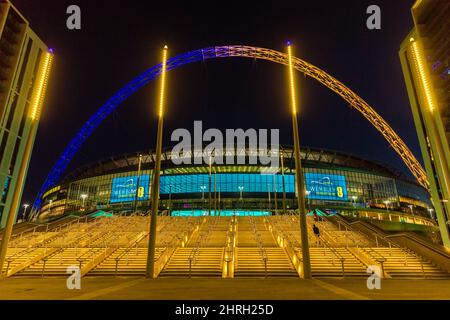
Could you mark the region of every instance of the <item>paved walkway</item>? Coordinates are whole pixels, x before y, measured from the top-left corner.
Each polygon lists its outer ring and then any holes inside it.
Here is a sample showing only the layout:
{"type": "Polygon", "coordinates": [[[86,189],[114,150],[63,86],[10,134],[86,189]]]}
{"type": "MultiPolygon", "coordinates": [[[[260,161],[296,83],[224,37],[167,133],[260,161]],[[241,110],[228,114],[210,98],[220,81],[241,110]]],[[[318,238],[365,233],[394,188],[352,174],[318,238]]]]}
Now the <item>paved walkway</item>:
{"type": "Polygon", "coordinates": [[[323,299],[327,300],[398,299],[441,299],[450,300],[450,280],[402,280],[382,279],[380,290],[368,290],[366,284],[366,279],[316,279],[312,280],[292,279],[254,279],[249,278],[245,279],[163,278],[152,280],[141,278],[86,277],[81,280],[81,290],[69,290],[66,286],[66,278],[56,277],[54,278],[12,278],[0,280],[0,299],[19,299],[60,300],[67,299],[88,300],[92,299],[175,300],[233,300],[237,299],[258,300],[296,300],[323,299]]]}

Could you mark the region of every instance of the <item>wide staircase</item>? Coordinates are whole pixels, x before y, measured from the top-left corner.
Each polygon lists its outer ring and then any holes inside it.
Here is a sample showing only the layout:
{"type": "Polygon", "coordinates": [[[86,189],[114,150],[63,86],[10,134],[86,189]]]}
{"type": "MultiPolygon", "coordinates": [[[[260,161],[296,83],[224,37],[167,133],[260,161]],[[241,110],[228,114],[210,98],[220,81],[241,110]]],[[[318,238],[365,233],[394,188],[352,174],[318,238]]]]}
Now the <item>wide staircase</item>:
{"type": "Polygon", "coordinates": [[[223,272],[224,247],[227,239],[227,233],[230,227],[230,218],[216,217],[205,218],[198,230],[192,237],[185,247],[181,247],[177,248],[159,275],[162,277],[171,276],[187,277],[185,276],[194,277],[202,276],[211,277],[221,277],[223,272]]]}
{"type": "MultiPolygon", "coordinates": [[[[142,232],[143,228],[136,230],[141,231],[140,235],[126,246],[120,247],[116,250],[102,262],[95,267],[88,275],[109,275],[132,276],[141,276],[146,273],[146,269],[148,253],[148,240],[149,236],[148,232],[142,232]]],[[[158,235],[156,240],[155,259],[155,264],[165,264],[173,251],[184,245],[195,230],[200,219],[190,217],[185,219],[173,217],[159,217],[157,228],[158,235]]]]}
{"type": "Polygon", "coordinates": [[[363,251],[374,258],[383,269],[385,274],[389,277],[398,278],[408,278],[412,279],[423,278],[449,278],[450,274],[441,269],[429,261],[421,257],[414,253],[402,248],[396,247],[373,247],[371,248],[362,248],[363,251]]]}
{"type": "Polygon", "coordinates": [[[234,277],[251,276],[259,276],[263,277],[280,276],[298,276],[297,272],[283,249],[278,246],[271,232],[268,230],[264,220],[251,217],[237,217],[237,232],[235,268],[234,277]]]}
{"type": "Polygon", "coordinates": [[[107,256],[119,247],[127,244],[132,238],[136,236],[134,231],[130,231],[136,223],[135,217],[115,217],[113,218],[102,218],[98,219],[92,224],[83,224],[60,234],[47,248],[49,253],[34,263],[19,271],[16,275],[27,276],[32,276],[41,275],[45,276],[66,275],[68,267],[73,266],[79,267],[83,275],[107,256]]]}
{"type": "MultiPolygon", "coordinates": [[[[302,276],[302,241],[299,230],[299,217],[291,212],[291,214],[262,217],[158,217],[155,257],[155,275],[162,277],[297,277],[302,276]]],[[[66,276],[68,267],[75,266],[80,268],[82,276],[142,276],[146,274],[150,217],[135,215],[127,216],[115,215],[111,217],[71,217],[48,225],[22,225],[12,236],[8,249],[2,276],[66,276]]],[[[324,216],[316,220],[311,216],[307,216],[307,233],[312,273],[313,277],[367,277],[367,267],[376,265],[381,268],[383,278],[424,278],[435,279],[450,278],[450,274],[409,249],[401,247],[382,235],[371,236],[355,229],[342,219],[324,216]],[[313,224],[320,229],[320,238],[313,233],[313,224]]]]}

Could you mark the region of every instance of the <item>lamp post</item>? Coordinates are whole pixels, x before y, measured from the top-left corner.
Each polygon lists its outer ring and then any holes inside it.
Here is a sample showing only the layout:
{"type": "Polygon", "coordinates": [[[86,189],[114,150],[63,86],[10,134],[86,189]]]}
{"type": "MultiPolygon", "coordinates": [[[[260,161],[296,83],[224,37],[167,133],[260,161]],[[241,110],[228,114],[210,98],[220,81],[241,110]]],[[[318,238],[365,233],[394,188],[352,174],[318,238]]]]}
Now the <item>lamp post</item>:
{"type": "Polygon", "coordinates": [[[353,201],[353,207],[357,206],[356,205],[357,196],[353,196],[351,197],[353,201]]]}
{"type": "Polygon", "coordinates": [[[387,200],[382,202],[385,204],[386,210],[387,211],[389,211],[388,208],[389,210],[388,206],[390,203],[391,202],[387,200]]]}
{"type": "Polygon", "coordinates": [[[292,108],[292,121],[294,144],[295,168],[296,184],[298,196],[298,202],[300,226],[301,243],[302,247],[303,269],[303,276],[306,280],[311,278],[311,270],[307,228],[304,187],[303,176],[300,153],[300,147],[298,126],[297,119],[297,106],[293,64],[291,44],[289,41],[287,46],[290,88],[290,92],[292,108]]]}
{"type": "Polygon", "coordinates": [[[206,186],[202,185],[204,186],[200,186],[200,188],[202,192],[202,200],[204,200],[205,199],[204,194],[204,192],[206,188],[206,186]]]}
{"type": "Polygon", "coordinates": [[[282,180],[283,196],[282,200],[283,210],[283,214],[286,214],[286,197],[285,182],[284,165],[283,149],[281,152],[281,164],[282,180]]]}
{"type": "Polygon", "coordinates": [[[169,187],[169,199],[168,212],[168,216],[171,216],[172,204],[172,184],[170,184],[169,187]]]}
{"type": "Polygon", "coordinates": [[[413,205],[408,205],[409,209],[410,208],[412,216],[414,214],[413,209],[413,205]]]}
{"type": "Polygon", "coordinates": [[[51,208],[52,206],[53,200],[49,200],[49,211],[48,209],[49,216],[51,212],[51,208]]]}
{"type": "Polygon", "coordinates": [[[310,206],[310,196],[309,198],[311,191],[309,190],[305,190],[306,201],[307,201],[309,211],[311,209],[310,206]]]}
{"type": "Polygon", "coordinates": [[[161,160],[162,146],[164,105],[165,85],[167,62],[167,53],[168,49],[165,45],[163,52],[161,71],[161,80],[159,102],[158,121],[157,138],[156,151],[155,166],[153,172],[153,176],[151,212],[150,229],[147,260],[146,275],[147,278],[155,278],[154,266],[155,262],[156,244],[157,216],[159,203],[160,179],[161,160]]]}
{"type": "Polygon", "coordinates": [[[85,205],[85,200],[87,199],[88,195],[86,194],[81,194],[80,196],[82,200],[82,209],[84,209],[85,205]]]}
{"type": "Polygon", "coordinates": [[[214,213],[213,213],[216,217],[217,213],[217,173],[215,169],[214,172],[215,170],[214,175],[214,213]]]}
{"type": "Polygon", "coordinates": [[[274,174],[273,177],[274,193],[274,206],[275,214],[277,214],[278,207],[277,198],[277,193],[276,178],[276,174],[274,174]]]}
{"type": "MultiPolygon", "coordinates": [[[[242,191],[244,190],[244,186],[240,186],[238,187],[239,191],[239,200],[241,201],[241,205],[243,208],[244,204],[244,199],[242,197],[242,191]]],[[[243,209],[242,207],[241,209],[243,209]]]]}
{"type": "Polygon", "coordinates": [[[209,157],[209,180],[208,178],[209,184],[209,208],[208,215],[211,216],[212,198],[211,194],[212,188],[212,163],[211,154],[209,157]]]}
{"type": "Polygon", "coordinates": [[[29,204],[24,204],[23,207],[24,209],[22,215],[22,221],[25,221],[26,211],[29,206],[29,204]]]}
{"type": "Polygon", "coordinates": [[[136,187],[134,203],[134,210],[133,210],[136,214],[137,210],[137,205],[139,196],[140,180],[141,172],[142,156],[143,155],[139,154],[138,159],[138,171],[136,181],[136,187]]]}

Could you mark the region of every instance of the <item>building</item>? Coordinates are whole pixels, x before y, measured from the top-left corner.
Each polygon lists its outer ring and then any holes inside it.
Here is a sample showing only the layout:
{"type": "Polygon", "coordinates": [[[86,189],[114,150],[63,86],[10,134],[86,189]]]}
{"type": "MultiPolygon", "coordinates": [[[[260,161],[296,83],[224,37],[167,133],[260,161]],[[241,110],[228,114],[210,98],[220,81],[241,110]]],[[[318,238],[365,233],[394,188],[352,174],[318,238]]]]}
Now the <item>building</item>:
{"type": "MultiPolygon", "coordinates": [[[[167,150],[162,157],[160,185],[160,209],[170,215],[219,214],[256,215],[278,213],[295,208],[297,204],[295,197],[295,167],[292,148],[286,146],[281,152],[282,163],[277,174],[261,174],[265,166],[248,164],[242,165],[174,165],[171,159],[171,151],[167,150]]],[[[412,222],[416,219],[428,223],[433,223],[430,214],[431,203],[428,192],[418,184],[404,177],[383,165],[344,153],[320,149],[306,148],[301,153],[307,193],[307,207],[356,213],[361,216],[394,221],[399,221],[404,218],[412,222]]],[[[64,177],[59,185],[47,191],[43,196],[43,206],[38,217],[41,219],[84,211],[111,210],[116,212],[139,211],[147,212],[150,208],[151,178],[155,154],[147,152],[115,156],[86,165],[76,169],[64,177]]],[[[202,151],[187,155],[191,163],[196,163],[195,158],[201,157],[202,151]]],[[[245,149],[246,158],[255,152],[245,149]]],[[[235,150],[235,154],[242,155],[243,151],[235,150]]]]}
{"type": "Polygon", "coordinates": [[[5,227],[9,215],[16,217],[19,208],[14,208],[13,204],[19,205],[28,166],[39,120],[40,110],[45,91],[46,83],[51,64],[52,55],[47,47],[30,28],[29,23],[8,0],[0,0],[0,113],[1,117],[0,130],[0,185],[2,189],[0,204],[0,228],[5,227]]]}
{"type": "Polygon", "coordinates": [[[450,225],[450,89],[449,64],[450,44],[448,34],[450,27],[450,3],[445,0],[419,0],[412,6],[412,14],[415,27],[402,43],[399,53],[415,124],[430,186],[432,200],[440,226],[440,230],[445,246],[450,247],[450,239],[449,235],[450,225]]]}

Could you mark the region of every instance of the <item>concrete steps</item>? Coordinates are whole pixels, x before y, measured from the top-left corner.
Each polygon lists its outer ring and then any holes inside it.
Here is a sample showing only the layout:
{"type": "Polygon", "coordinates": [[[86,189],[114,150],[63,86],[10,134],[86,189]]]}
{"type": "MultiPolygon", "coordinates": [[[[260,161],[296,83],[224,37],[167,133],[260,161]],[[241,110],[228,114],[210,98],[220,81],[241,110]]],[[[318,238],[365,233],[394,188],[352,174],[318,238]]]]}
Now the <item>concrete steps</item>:
{"type": "Polygon", "coordinates": [[[396,278],[449,278],[450,274],[447,272],[434,265],[430,262],[404,250],[406,249],[398,248],[373,247],[369,248],[362,248],[363,251],[367,252],[374,251],[382,258],[386,260],[383,264],[385,272],[387,272],[391,277],[396,278]]]}
{"type": "Polygon", "coordinates": [[[265,264],[260,248],[242,247],[237,247],[236,250],[235,271],[234,276],[239,277],[299,277],[291,262],[285,252],[283,248],[273,247],[265,248],[264,252],[267,259],[265,264]]]}
{"type": "Polygon", "coordinates": [[[178,248],[168,262],[159,275],[161,277],[174,276],[185,277],[190,275],[194,277],[221,277],[223,268],[223,247],[205,247],[199,248],[195,259],[192,261],[190,269],[189,257],[194,253],[195,248],[188,247],[186,248],[178,248]]]}

